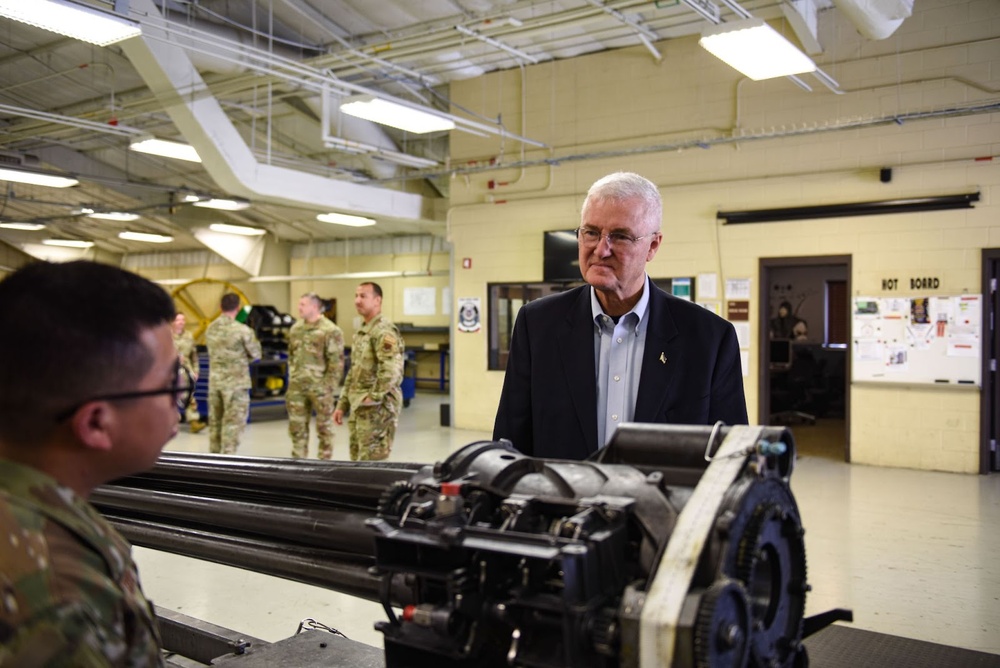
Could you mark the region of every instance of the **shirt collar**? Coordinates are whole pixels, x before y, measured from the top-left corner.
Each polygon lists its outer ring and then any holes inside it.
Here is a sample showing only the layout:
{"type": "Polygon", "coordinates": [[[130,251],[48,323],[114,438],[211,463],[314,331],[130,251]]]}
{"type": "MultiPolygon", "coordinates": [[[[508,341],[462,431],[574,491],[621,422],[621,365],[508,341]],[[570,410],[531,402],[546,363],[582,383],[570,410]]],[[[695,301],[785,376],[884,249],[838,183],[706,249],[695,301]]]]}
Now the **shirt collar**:
{"type": "MultiPolygon", "coordinates": [[[[635,313],[638,319],[638,322],[635,329],[636,333],[640,333],[646,322],[645,316],[648,310],[649,298],[650,291],[649,286],[650,278],[646,274],[640,299],[628,313],[623,315],[624,317],[631,313],[635,313]]],[[[590,291],[593,321],[600,326],[600,317],[605,314],[601,305],[596,295],[596,290],[592,285],[590,291]]]]}

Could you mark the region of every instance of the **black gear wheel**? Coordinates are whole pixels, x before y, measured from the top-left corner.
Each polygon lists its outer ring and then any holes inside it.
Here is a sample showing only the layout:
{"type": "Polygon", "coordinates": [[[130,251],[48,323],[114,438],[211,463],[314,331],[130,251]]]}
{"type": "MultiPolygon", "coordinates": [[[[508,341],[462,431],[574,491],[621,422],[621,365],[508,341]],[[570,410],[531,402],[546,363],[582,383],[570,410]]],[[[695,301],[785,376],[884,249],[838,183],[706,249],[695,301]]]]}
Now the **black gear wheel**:
{"type": "Polygon", "coordinates": [[[754,636],[750,650],[760,665],[788,665],[797,650],[801,636],[807,586],[803,532],[797,514],[775,503],[762,503],[755,508],[739,541],[736,559],[736,576],[744,586],[749,598],[754,636]]]}
{"type": "Polygon", "coordinates": [[[619,627],[616,610],[600,610],[593,619],[591,630],[592,643],[594,648],[599,654],[610,657],[616,657],[619,644],[619,627]]]}
{"type": "Polygon", "coordinates": [[[750,645],[751,615],[747,593],[740,582],[729,579],[721,579],[712,584],[703,594],[699,605],[694,630],[693,645],[696,668],[721,668],[729,666],[739,667],[747,665],[750,645]]]}
{"type": "Polygon", "coordinates": [[[416,488],[413,484],[407,481],[395,481],[381,494],[378,503],[378,515],[382,517],[401,517],[404,503],[408,502],[416,488]]]}

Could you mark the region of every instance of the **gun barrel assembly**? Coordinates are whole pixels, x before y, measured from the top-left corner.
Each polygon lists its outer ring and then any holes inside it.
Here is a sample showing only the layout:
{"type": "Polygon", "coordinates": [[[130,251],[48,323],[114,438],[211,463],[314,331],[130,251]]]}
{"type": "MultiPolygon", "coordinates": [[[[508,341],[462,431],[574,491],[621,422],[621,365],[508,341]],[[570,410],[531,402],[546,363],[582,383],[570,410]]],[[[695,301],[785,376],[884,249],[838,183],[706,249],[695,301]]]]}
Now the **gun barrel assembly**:
{"type": "MultiPolygon", "coordinates": [[[[91,500],[133,544],[230,565],[314,585],[380,603],[386,615],[374,625],[384,636],[384,666],[531,667],[804,666],[809,662],[802,639],[850,612],[838,610],[806,620],[807,579],[803,525],[789,482],[796,456],[791,432],[781,427],[698,427],[623,424],[610,444],[589,461],[546,460],[525,456],[506,442],[473,442],[434,465],[366,462],[338,462],[164,453],[155,469],[98,488],[91,500]]],[[[254,651],[240,650],[249,661],[254,651]]]]}

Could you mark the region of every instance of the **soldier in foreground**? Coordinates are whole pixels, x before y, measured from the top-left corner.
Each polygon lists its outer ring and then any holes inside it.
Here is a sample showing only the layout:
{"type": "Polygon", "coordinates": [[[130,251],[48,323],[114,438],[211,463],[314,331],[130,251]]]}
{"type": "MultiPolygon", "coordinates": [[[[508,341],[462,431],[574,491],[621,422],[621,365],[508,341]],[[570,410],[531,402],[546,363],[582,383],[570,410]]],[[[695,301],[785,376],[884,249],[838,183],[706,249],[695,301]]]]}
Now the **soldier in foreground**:
{"type": "Polygon", "coordinates": [[[206,329],[206,339],[209,356],[209,421],[210,453],[235,454],[249,415],[249,391],[251,387],[249,371],[249,364],[261,357],[261,347],[253,331],[248,326],[234,320],[240,308],[239,296],[233,293],[226,293],[221,299],[221,315],[206,329]]]}
{"type": "Polygon", "coordinates": [[[179,361],[170,336],[174,307],[171,299],[158,285],[115,267],[88,262],[39,263],[26,266],[0,282],[0,347],[13,354],[0,355],[0,579],[4,591],[0,608],[0,666],[162,666],[159,635],[151,607],[142,592],[129,543],[86,501],[93,489],[107,481],[151,468],[166,442],[176,434],[180,408],[188,403],[194,386],[179,361]]]}
{"type": "Polygon", "coordinates": [[[309,423],[310,416],[315,410],[319,458],[329,460],[333,454],[335,394],[343,376],[344,360],[344,342],[342,330],[324,315],[322,299],[313,292],[301,296],[298,305],[300,318],[289,331],[289,384],[286,396],[286,405],[289,418],[289,432],[292,443],[292,457],[303,458],[308,457],[309,423]]]}
{"type": "Polygon", "coordinates": [[[381,315],[382,289],[377,283],[365,282],[356,287],[355,304],[357,311],[364,319],[364,325],[355,332],[351,353],[351,364],[337,408],[332,416],[337,425],[343,424],[343,416],[349,409],[350,452],[353,461],[383,460],[389,456],[403,402],[401,387],[404,365],[403,357],[404,343],[396,326],[381,315]]]}
{"type": "MultiPolygon", "coordinates": [[[[193,336],[186,329],[186,316],[182,313],[177,313],[172,323],[172,334],[173,342],[181,364],[192,378],[193,382],[197,382],[199,374],[199,363],[196,346],[193,336]]],[[[194,396],[184,410],[186,420],[192,433],[197,433],[203,430],[207,425],[202,420],[194,396]]]]}

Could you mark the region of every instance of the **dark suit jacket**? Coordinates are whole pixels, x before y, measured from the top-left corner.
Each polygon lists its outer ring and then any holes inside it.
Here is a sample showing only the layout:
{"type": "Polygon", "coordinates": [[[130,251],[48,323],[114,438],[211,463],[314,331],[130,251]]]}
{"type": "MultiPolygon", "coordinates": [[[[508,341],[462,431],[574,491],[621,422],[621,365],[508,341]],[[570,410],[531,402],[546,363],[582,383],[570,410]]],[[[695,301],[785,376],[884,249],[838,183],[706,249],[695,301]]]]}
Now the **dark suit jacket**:
{"type": "MultiPolygon", "coordinates": [[[[594,333],[589,286],[585,286],[530,302],[521,309],[515,323],[502,393],[496,417],[493,439],[509,439],[520,452],[538,457],[582,460],[598,449],[596,408],[597,392],[594,347],[594,333]]],[[[634,422],[709,425],[721,420],[727,424],[748,424],[737,338],[732,324],[698,305],[673,297],[650,283],[651,291],[647,315],[649,319],[634,417],[634,422]]]]}

